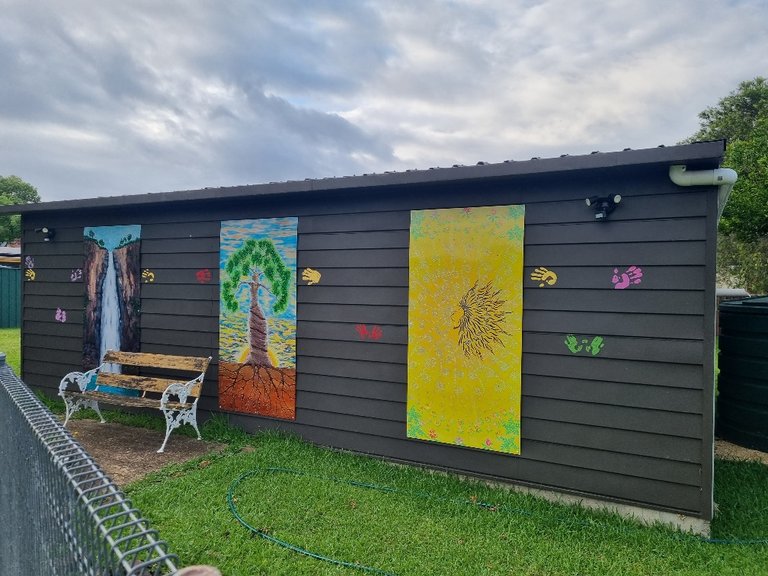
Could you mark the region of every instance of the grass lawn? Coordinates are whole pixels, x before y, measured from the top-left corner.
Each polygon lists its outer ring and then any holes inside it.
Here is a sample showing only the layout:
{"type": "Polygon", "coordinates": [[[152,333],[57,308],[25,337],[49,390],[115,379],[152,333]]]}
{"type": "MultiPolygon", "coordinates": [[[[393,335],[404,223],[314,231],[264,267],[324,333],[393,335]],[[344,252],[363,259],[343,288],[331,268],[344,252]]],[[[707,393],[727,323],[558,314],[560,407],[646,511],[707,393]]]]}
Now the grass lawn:
{"type": "Polygon", "coordinates": [[[20,332],[19,328],[0,328],[0,352],[6,353],[6,361],[16,374],[20,374],[20,332]]]}
{"type": "MultiPolygon", "coordinates": [[[[730,574],[768,575],[768,466],[749,462],[715,461],[715,499],[720,507],[712,526],[714,538],[736,541],[717,545],[661,526],[646,527],[610,514],[557,505],[504,489],[412,467],[397,466],[372,458],[319,448],[296,439],[273,433],[251,436],[230,428],[222,416],[203,425],[203,437],[230,445],[224,453],[168,468],[127,487],[128,495],[184,565],[215,564],[225,576],[280,575],[333,575],[365,573],[300,555],[254,534],[238,522],[228,504],[228,491],[239,478],[231,500],[242,520],[266,534],[321,555],[374,568],[373,574],[424,575],[689,575],[730,574]],[[747,544],[752,538],[764,543],[747,544]]],[[[105,411],[107,420],[165,429],[161,418],[105,411]]],[[[56,399],[45,400],[58,413],[64,405],[56,399]]],[[[190,434],[192,428],[185,426],[175,433],[190,434]]]]}
{"type": "MultiPolygon", "coordinates": [[[[181,565],[208,564],[217,566],[226,576],[351,574],[359,572],[303,556],[257,536],[237,522],[226,502],[229,487],[247,471],[259,471],[242,479],[234,491],[232,503],[244,521],[267,534],[322,555],[379,569],[379,573],[431,575],[571,575],[768,574],[768,545],[711,544],[663,527],[645,527],[609,514],[556,505],[528,496],[443,474],[388,464],[377,459],[323,449],[292,438],[270,433],[252,437],[228,428],[221,417],[206,424],[203,436],[231,444],[226,453],[166,469],[126,488],[130,498],[180,557],[181,565]],[[284,468],[302,472],[270,471],[266,468],[284,468]],[[371,484],[393,490],[369,488],[371,484]]],[[[714,538],[768,539],[768,467],[755,463],[717,461],[715,492],[720,511],[712,526],[714,538]]]]}

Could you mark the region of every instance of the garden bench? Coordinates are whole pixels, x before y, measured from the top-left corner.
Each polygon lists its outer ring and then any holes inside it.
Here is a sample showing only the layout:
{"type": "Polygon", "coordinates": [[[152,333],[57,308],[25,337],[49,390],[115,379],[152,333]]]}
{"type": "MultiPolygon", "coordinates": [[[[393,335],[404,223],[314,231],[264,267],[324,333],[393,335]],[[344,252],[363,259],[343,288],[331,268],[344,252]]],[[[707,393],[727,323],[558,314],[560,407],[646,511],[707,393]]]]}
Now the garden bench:
{"type": "Polygon", "coordinates": [[[172,430],[186,423],[190,424],[201,438],[196,419],[196,409],[206,371],[212,357],[194,357],[115,351],[110,350],[105,353],[100,366],[86,372],[72,372],[63,377],[59,386],[59,393],[66,405],[65,427],[72,414],[82,408],[94,408],[103,424],[105,420],[99,409],[98,402],[134,408],[154,408],[162,411],[166,421],[166,434],[162,445],[157,452],[162,453],[172,430]],[[186,377],[159,377],[114,373],[109,371],[110,363],[134,368],[148,368],[186,372],[186,377]],[[77,390],[70,390],[73,384],[77,386],[77,390]],[[189,380],[191,374],[196,375],[189,380]]]}

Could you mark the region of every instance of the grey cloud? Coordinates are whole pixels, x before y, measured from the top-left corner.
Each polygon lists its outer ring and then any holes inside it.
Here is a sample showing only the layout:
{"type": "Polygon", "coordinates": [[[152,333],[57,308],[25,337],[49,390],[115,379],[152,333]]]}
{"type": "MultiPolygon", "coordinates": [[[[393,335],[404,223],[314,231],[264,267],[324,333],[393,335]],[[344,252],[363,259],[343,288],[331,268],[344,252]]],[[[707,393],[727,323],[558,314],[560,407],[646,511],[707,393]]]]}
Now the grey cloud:
{"type": "Polygon", "coordinates": [[[30,159],[32,146],[20,142],[11,156],[17,165],[29,167],[26,178],[39,186],[45,198],[88,194],[89,185],[105,186],[100,174],[106,170],[116,175],[111,187],[117,194],[145,191],[132,174],[140,173],[153,181],[143,188],[179,188],[325,175],[360,168],[352,156],[356,153],[388,160],[392,151],[379,140],[330,111],[312,108],[316,99],[354,91],[367,74],[373,74],[385,51],[384,45],[369,41],[381,26],[377,14],[351,2],[340,12],[339,3],[285,4],[264,3],[255,11],[250,3],[236,2],[219,6],[182,3],[121,5],[115,13],[101,5],[80,1],[66,16],[16,7],[6,28],[15,26],[14,40],[6,42],[0,68],[17,80],[15,89],[0,92],[0,102],[7,122],[28,121],[42,131],[48,123],[62,130],[85,131],[106,143],[91,163],[82,159],[95,153],[87,145],[61,141],[46,153],[30,159]],[[209,85],[230,94],[206,101],[205,87],[209,85]],[[25,64],[7,54],[23,53],[25,64]]]}
{"type": "Polygon", "coordinates": [[[605,3],[598,1],[421,0],[359,1],[355,0],[190,2],[183,0],[129,0],[119,3],[79,0],[67,2],[11,0],[0,21],[0,173],[16,173],[36,185],[45,199],[158,191],[446,165],[674,143],[696,130],[698,112],[735,88],[739,81],[766,74],[763,55],[768,52],[764,23],[768,18],[768,8],[761,2],[701,3],[694,0],[605,3]]]}

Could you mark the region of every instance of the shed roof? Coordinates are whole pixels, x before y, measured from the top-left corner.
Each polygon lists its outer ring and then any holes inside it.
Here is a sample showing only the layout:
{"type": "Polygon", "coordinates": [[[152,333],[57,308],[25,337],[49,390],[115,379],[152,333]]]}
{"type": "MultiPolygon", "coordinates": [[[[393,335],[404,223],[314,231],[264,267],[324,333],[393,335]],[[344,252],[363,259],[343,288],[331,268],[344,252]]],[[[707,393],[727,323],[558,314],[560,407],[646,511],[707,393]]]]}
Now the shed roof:
{"type": "Polygon", "coordinates": [[[535,158],[525,161],[507,161],[499,163],[479,163],[469,166],[459,165],[449,168],[436,168],[327,178],[191,190],[57,201],[11,206],[0,206],[0,213],[27,213],[94,208],[136,207],[161,204],[243,198],[248,197],[308,193],[337,192],[354,189],[431,184],[446,182],[487,180],[543,174],[607,169],[639,165],[670,165],[682,163],[695,163],[702,168],[718,167],[724,154],[725,140],[635,150],[627,149],[623,151],[573,156],[565,155],[555,158],[535,158]]]}

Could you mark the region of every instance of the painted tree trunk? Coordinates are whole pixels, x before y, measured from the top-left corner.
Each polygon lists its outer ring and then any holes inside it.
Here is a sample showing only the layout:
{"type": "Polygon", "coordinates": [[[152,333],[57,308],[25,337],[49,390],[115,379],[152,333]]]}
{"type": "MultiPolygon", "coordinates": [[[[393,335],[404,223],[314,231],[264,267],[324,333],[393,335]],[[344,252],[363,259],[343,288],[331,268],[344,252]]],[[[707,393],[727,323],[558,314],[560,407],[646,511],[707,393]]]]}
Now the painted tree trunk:
{"type": "Polygon", "coordinates": [[[248,364],[272,367],[273,365],[267,353],[267,322],[259,303],[259,290],[261,285],[255,276],[250,284],[250,304],[249,327],[250,351],[247,361],[248,364]]]}

